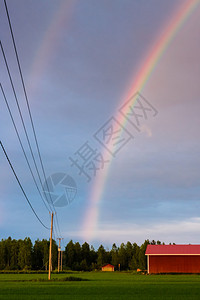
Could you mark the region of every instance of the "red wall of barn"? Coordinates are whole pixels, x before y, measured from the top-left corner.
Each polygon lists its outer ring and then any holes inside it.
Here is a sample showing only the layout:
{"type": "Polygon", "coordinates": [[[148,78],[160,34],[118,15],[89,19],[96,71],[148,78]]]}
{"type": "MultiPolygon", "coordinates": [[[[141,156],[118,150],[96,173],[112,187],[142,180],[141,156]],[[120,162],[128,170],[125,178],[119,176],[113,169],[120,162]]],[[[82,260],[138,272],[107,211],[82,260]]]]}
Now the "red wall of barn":
{"type": "Polygon", "coordinates": [[[200,256],[198,255],[179,255],[181,256],[175,255],[157,255],[159,256],[153,255],[149,255],[149,273],[200,273],[200,256]]]}

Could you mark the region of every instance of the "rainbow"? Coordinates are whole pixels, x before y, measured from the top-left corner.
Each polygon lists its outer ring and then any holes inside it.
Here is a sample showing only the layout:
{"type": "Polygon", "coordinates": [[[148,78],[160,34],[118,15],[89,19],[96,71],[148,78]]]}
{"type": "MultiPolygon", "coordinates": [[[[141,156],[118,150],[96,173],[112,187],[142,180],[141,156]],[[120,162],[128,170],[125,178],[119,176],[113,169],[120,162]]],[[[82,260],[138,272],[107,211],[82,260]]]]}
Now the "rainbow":
{"type": "Polygon", "coordinates": [[[29,78],[29,82],[27,83],[28,89],[32,99],[34,99],[34,95],[41,81],[41,77],[46,70],[49,63],[54,57],[56,51],[59,47],[62,41],[63,37],[63,31],[66,35],[66,32],[69,28],[69,23],[73,15],[73,12],[76,6],[76,0],[74,1],[64,1],[60,4],[55,12],[51,22],[48,26],[43,39],[36,53],[32,63],[29,78]]]}
{"type": "MultiPolygon", "coordinates": [[[[165,27],[152,49],[145,60],[137,75],[133,78],[131,87],[126,95],[123,99],[118,108],[126,102],[131,96],[137,92],[141,92],[144,88],[163,55],[166,51],[174,38],[195,9],[196,9],[199,3],[199,0],[188,0],[180,7],[178,9],[172,17],[171,20],[165,27]]],[[[87,241],[91,241],[95,235],[95,232],[97,228],[98,221],[100,209],[99,205],[103,195],[106,186],[106,182],[111,164],[111,162],[105,166],[103,171],[98,173],[96,177],[90,194],[86,212],[83,223],[82,228],[82,238],[87,241]]],[[[125,126],[126,122],[126,118],[116,112],[115,117],[119,123],[125,126]]],[[[103,157],[107,157],[107,152],[108,151],[104,150],[103,157]]],[[[134,104],[135,98],[133,98],[133,106],[134,104]]]]}

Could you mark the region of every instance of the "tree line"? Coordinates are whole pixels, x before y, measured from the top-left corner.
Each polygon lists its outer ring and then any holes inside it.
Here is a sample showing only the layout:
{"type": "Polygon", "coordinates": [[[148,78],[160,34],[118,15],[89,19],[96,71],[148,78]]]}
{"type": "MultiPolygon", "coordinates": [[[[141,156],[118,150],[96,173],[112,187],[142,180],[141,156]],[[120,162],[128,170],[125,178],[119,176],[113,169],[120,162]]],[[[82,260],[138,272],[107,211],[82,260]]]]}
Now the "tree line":
{"type": "MultiPolygon", "coordinates": [[[[72,239],[66,246],[63,252],[63,269],[68,269],[78,271],[89,271],[101,268],[102,265],[109,263],[115,266],[115,269],[126,270],[134,270],[138,269],[145,270],[147,267],[147,262],[145,252],[148,244],[161,244],[161,242],[152,240],[151,243],[148,239],[140,246],[135,243],[127,242],[126,244],[122,243],[119,247],[114,243],[112,246],[111,250],[107,249],[102,245],[96,250],[86,242],[81,245],[78,241],[74,243],[72,239]]],[[[0,270],[47,270],[48,266],[49,252],[49,241],[45,239],[41,240],[35,240],[34,245],[29,237],[28,237],[23,240],[15,240],[10,237],[7,239],[2,239],[0,242],[0,270]]],[[[54,239],[52,242],[52,266],[54,270],[57,268],[58,258],[58,247],[54,239]]]]}

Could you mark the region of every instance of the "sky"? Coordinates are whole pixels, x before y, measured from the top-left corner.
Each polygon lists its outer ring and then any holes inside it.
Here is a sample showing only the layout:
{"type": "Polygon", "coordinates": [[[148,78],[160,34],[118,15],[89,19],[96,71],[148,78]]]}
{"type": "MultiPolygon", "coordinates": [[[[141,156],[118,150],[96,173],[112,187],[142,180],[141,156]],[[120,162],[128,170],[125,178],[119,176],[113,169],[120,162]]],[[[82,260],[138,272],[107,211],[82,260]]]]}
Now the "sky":
{"type": "MultiPolygon", "coordinates": [[[[47,177],[60,173],[71,176],[76,184],[77,192],[70,204],[56,208],[59,229],[54,229],[54,238],[61,234],[64,239],[63,246],[70,240],[90,243],[96,247],[101,244],[111,247],[114,242],[118,244],[129,241],[141,244],[146,239],[186,244],[191,243],[199,243],[200,219],[200,205],[199,201],[200,189],[199,129],[200,91],[200,38],[199,34],[200,22],[200,5],[197,5],[180,26],[156,63],[148,79],[139,94],[148,107],[153,108],[156,115],[150,112],[140,127],[139,133],[129,121],[122,121],[119,110],[131,96],[138,92],[134,86],[140,72],[159,41],[165,36],[165,32],[184,5],[190,4],[196,1],[174,0],[165,1],[155,0],[75,0],[55,1],[7,0],[7,3],[34,124],[47,177]],[[113,155],[119,144],[110,153],[100,141],[102,130],[108,119],[116,123],[115,129],[121,129],[121,140],[131,138],[113,155]],[[84,145],[89,145],[91,151],[99,155],[95,162],[99,167],[96,173],[91,169],[92,163],[87,169],[87,177],[75,164],[84,145]],[[102,157],[108,161],[102,164],[102,157]]],[[[28,205],[15,179],[2,151],[0,152],[0,238],[12,237],[17,239],[29,236],[32,240],[49,238],[50,231],[41,226],[28,205]]],[[[50,223],[49,213],[42,202],[29,171],[2,95],[0,93],[0,138],[31,203],[41,220],[49,227],[50,223]]],[[[35,157],[41,174],[42,174],[22,86],[3,1],[0,0],[0,37],[7,59],[35,157]]],[[[0,53],[0,80],[6,95],[32,168],[39,184],[18,112],[2,53],[0,53]]],[[[62,185],[58,193],[66,193],[62,185]]]]}

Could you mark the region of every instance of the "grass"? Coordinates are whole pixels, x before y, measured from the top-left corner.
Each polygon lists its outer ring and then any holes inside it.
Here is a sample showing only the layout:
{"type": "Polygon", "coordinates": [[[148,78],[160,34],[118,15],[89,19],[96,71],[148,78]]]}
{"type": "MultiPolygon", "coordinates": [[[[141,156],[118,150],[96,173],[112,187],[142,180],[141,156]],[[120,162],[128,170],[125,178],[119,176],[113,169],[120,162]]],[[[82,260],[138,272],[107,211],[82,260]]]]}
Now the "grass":
{"type": "Polygon", "coordinates": [[[118,272],[111,273],[95,272],[73,272],[73,276],[66,274],[52,274],[52,281],[50,282],[46,281],[47,277],[47,274],[0,274],[0,299],[53,299],[89,299],[160,299],[200,299],[200,275],[139,275],[134,273],[118,272]],[[74,277],[68,281],[68,277],[74,277]],[[74,278],[77,278],[78,282],[74,278]]]}

